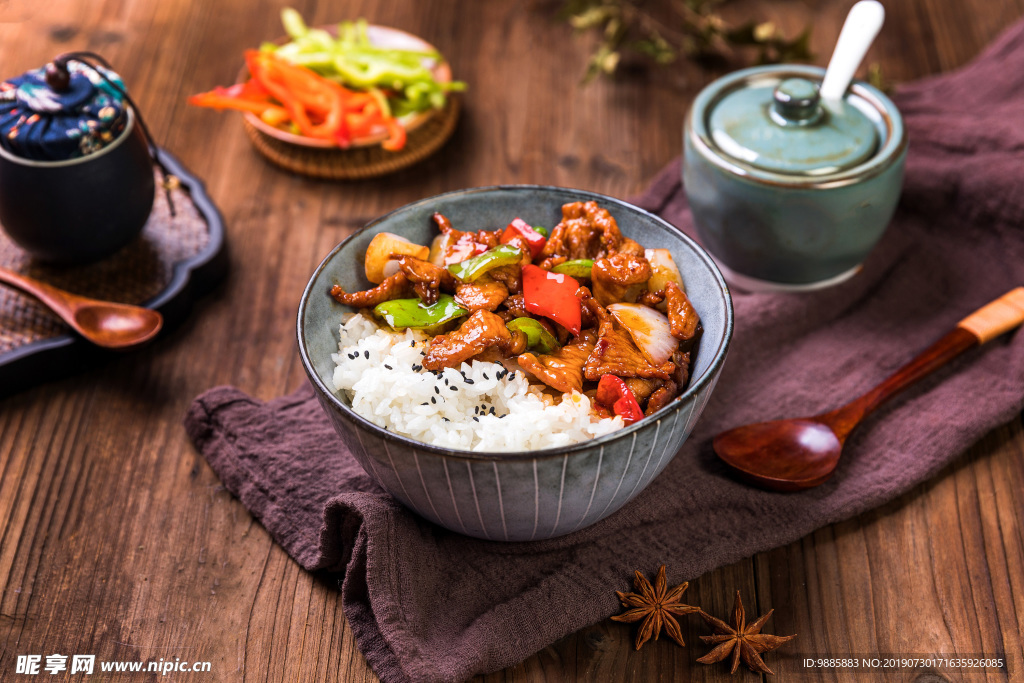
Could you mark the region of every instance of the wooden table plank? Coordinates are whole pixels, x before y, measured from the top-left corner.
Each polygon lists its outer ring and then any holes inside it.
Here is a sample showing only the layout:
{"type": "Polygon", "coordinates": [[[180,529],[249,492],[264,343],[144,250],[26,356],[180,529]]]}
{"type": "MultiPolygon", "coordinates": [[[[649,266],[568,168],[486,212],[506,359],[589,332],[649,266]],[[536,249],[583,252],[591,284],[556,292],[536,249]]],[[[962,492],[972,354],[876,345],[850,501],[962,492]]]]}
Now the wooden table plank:
{"type": "MultiPolygon", "coordinates": [[[[376,681],[356,647],[335,584],[301,571],[223,488],[182,432],[181,419],[191,397],[216,384],[232,383],[264,399],[282,394],[303,381],[292,334],[295,303],[313,267],[332,246],[376,215],[418,198],[461,187],[507,182],[554,183],[625,196],[635,193],[681,149],[681,119],[695,91],[716,75],[691,66],[577,88],[593,37],[576,37],[552,16],[558,2],[417,3],[406,0],[358,0],[344,10],[423,35],[441,48],[470,87],[465,116],[451,143],[426,163],[383,180],[333,185],[286,175],[262,161],[251,149],[236,117],[186,107],[185,96],[235,78],[242,50],[281,32],[277,16],[284,0],[52,0],[0,4],[0,60],[6,76],[40,64],[61,50],[86,48],[101,51],[122,71],[157,138],[203,178],[227,218],[232,275],[182,327],[147,349],[0,402],[0,678],[6,679],[18,653],[91,652],[103,659],[210,659],[217,681],[376,681]]],[[[1020,675],[1024,604],[1024,431],[1019,420],[994,432],[936,479],[883,508],[693,580],[687,596],[695,603],[724,616],[738,588],[750,613],[776,608],[769,630],[801,637],[768,662],[783,679],[802,670],[790,653],[1006,652],[1020,675]]],[[[900,81],[958,66],[1024,12],[1023,0],[889,0],[889,22],[868,58],[881,64],[887,78],[900,81]]],[[[693,617],[684,622],[685,650],[663,639],[634,654],[631,627],[606,621],[565,638],[518,665],[479,681],[726,679],[727,669],[697,665],[704,627],[693,617]]],[[[740,0],[725,6],[727,16],[770,18],[792,35],[813,19],[816,61],[825,63],[849,2],[740,0]]],[[[336,20],[340,8],[307,0],[296,5],[314,24],[336,20]]],[[[855,680],[849,676],[823,672],[821,680],[855,680]]],[[[968,680],[1007,680],[992,673],[968,680]]],[[[894,672],[877,680],[906,680],[894,672]]]]}

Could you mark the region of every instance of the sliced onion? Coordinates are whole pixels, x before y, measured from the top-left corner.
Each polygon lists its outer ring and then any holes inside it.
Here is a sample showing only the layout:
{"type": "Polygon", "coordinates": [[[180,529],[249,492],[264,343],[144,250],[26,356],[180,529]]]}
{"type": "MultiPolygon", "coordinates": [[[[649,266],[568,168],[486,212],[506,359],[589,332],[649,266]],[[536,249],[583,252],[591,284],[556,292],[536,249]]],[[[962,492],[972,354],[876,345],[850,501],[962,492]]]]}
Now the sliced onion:
{"type": "Polygon", "coordinates": [[[426,259],[430,253],[428,247],[416,244],[401,236],[387,232],[381,232],[374,236],[367,248],[364,261],[365,273],[367,278],[371,283],[380,284],[386,277],[385,268],[389,262],[391,254],[409,255],[421,259],[426,259]]]}
{"type": "MultiPolygon", "coordinates": [[[[669,281],[675,282],[684,293],[685,288],[679,271],[668,249],[658,249],[645,249],[645,257],[652,267],[652,274],[647,283],[647,291],[654,292],[663,291],[669,281]]],[[[663,301],[657,308],[662,311],[667,311],[667,304],[663,301]]]]}
{"type": "Polygon", "coordinates": [[[668,360],[678,347],[678,340],[672,336],[668,318],[663,313],[641,304],[615,303],[606,308],[624,329],[625,328],[641,352],[652,365],[659,366],[668,360]]]}
{"type": "Polygon", "coordinates": [[[450,241],[450,233],[441,233],[434,237],[429,250],[428,262],[441,267],[445,267],[445,259],[450,241]]]}

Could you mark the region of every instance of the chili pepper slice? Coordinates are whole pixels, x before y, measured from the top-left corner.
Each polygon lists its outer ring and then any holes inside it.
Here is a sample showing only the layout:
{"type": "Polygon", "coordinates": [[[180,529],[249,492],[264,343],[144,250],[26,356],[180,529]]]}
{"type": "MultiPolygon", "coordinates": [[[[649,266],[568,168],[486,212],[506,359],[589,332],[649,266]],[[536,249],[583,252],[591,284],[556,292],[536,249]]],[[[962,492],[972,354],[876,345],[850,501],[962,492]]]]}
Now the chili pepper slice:
{"type": "Polygon", "coordinates": [[[441,294],[435,304],[425,307],[419,298],[409,299],[396,299],[378,304],[374,309],[374,314],[384,320],[388,325],[397,330],[409,328],[430,330],[450,321],[468,314],[468,310],[458,304],[451,295],[441,294]]]}
{"type": "Polygon", "coordinates": [[[265,111],[274,109],[284,111],[281,107],[266,99],[257,100],[232,96],[222,93],[219,88],[212,91],[191,96],[187,99],[188,104],[220,110],[229,109],[251,112],[261,116],[265,111]]]}
{"type": "Polygon", "coordinates": [[[519,248],[511,245],[500,245],[479,255],[448,266],[448,271],[462,282],[473,282],[487,272],[500,266],[516,264],[522,260],[523,253],[519,248]]]}
{"type": "Polygon", "coordinates": [[[578,259],[576,260],[566,261],[554,267],[552,271],[556,273],[564,273],[575,278],[591,278],[594,261],[590,259],[578,259]]]}
{"type": "Polygon", "coordinates": [[[529,348],[536,348],[540,353],[545,354],[551,353],[559,348],[559,345],[556,338],[536,320],[526,317],[518,317],[507,323],[506,327],[511,330],[518,330],[524,333],[527,338],[527,344],[529,348]]]}
{"type": "Polygon", "coordinates": [[[537,258],[543,249],[546,242],[546,237],[542,235],[518,216],[509,224],[501,236],[500,242],[504,244],[516,237],[522,237],[530,247],[531,259],[537,258]]]}
{"type": "Polygon", "coordinates": [[[575,292],[579,289],[579,283],[570,276],[545,270],[532,264],[527,264],[522,267],[522,281],[525,307],[529,312],[544,316],[554,321],[578,336],[580,333],[582,320],[581,303],[575,292]]]}
{"type": "Polygon", "coordinates": [[[612,409],[615,414],[621,416],[627,425],[637,421],[643,418],[643,413],[635,397],[623,380],[615,375],[606,374],[600,378],[595,398],[597,402],[612,409]]]}

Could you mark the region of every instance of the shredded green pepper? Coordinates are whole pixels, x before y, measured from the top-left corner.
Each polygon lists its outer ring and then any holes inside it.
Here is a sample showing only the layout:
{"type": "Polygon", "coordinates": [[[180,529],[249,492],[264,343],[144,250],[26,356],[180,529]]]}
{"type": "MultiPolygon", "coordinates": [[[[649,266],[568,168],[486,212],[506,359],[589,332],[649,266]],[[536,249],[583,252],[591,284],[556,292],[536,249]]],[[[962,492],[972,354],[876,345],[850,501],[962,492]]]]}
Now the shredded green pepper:
{"type": "Polygon", "coordinates": [[[580,259],[574,260],[566,261],[554,267],[552,271],[556,273],[563,273],[575,278],[590,278],[594,261],[590,259],[580,259]]]}
{"type": "Polygon", "coordinates": [[[365,19],[339,23],[337,39],[325,30],[308,27],[298,12],[290,7],[281,12],[281,21],[292,42],[280,46],[264,43],[260,50],[274,51],[289,62],[309,68],[346,86],[361,89],[382,89],[394,93],[389,106],[396,117],[433,108],[438,109],[445,107],[447,92],[465,90],[465,83],[459,82],[440,83],[433,77],[432,65],[443,58],[437,51],[410,50],[375,46],[371,43],[365,19]]]}
{"type": "Polygon", "coordinates": [[[558,349],[559,345],[556,338],[536,320],[528,317],[520,317],[514,319],[506,324],[506,327],[511,330],[518,330],[525,334],[527,338],[527,343],[529,348],[534,348],[542,354],[548,354],[558,349]]]}
{"type": "Polygon", "coordinates": [[[437,328],[450,321],[468,314],[468,310],[457,304],[452,296],[445,294],[441,294],[437,302],[430,306],[424,306],[419,298],[409,299],[395,299],[377,305],[374,309],[374,314],[384,320],[390,326],[395,330],[410,328],[428,330],[437,328]]]}
{"type": "Polygon", "coordinates": [[[523,252],[517,247],[513,245],[500,245],[479,255],[448,266],[449,272],[462,282],[473,282],[487,272],[500,266],[516,264],[522,260],[523,252]]]}
{"type": "Polygon", "coordinates": [[[537,225],[533,225],[535,226],[531,226],[533,230],[541,235],[546,238],[549,236],[549,232],[545,227],[537,225]]]}

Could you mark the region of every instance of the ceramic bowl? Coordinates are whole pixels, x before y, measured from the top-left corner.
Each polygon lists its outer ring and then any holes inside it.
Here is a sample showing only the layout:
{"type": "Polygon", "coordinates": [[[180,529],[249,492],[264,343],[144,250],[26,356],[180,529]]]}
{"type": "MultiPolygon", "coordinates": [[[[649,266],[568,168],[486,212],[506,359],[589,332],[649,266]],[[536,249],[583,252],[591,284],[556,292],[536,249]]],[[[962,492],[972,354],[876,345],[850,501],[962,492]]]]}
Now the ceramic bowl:
{"type": "Polygon", "coordinates": [[[524,541],[557,537],[588,526],[609,515],[637,496],[671,461],[695,425],[717,381],[727,353],[733,327],[733,310],[728,288],[710,257],[693,241],[656,216],[619,200],[583,191],[543,186],[498,186],[457,191],[418,201],[378,218],[334,248],[313,273],[300,301],[296,325],[301,361],[322,406],[345,445],[377,483],[417,514],[452,531],[487,540],[524,541]],[[564,448],[506,453],[458,451],[422,443],[384,430],[352,411],[347,398],[334,390],[332,353],[338,352],[339,324],[347,310],[327,294],[335,283],[351,291],[370,287],[363,275],[363,255],[370,240],[380,231],[394,232],[420,244],[428,244],[436,232],[431,216],[437,210],[465,230],[506,225],[516,215],[532,224],[555,225],[560,220],[563,203],[594,199],[615,217],[623,233],[644,245],[669,248],[682,273],[690,299],[702,319],[704,333],[696,354],[691,383],[680,398],[651,416],[611,434],[564,448]]]}
{"type": "Polygon", "coordinates": [[[146,224],[154,202],[155,185],[152,162],[144,137],[135,123],[134,112],[129,108],[129,118],[125,129],[117,139],[97,152],[67,161],[36,161],[18,157],[0,147],[0,223],[14,242],[40,260],[63,264],[76,264],[96,261],[117,251],[137,236],[146,224]]]}

